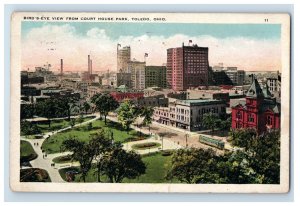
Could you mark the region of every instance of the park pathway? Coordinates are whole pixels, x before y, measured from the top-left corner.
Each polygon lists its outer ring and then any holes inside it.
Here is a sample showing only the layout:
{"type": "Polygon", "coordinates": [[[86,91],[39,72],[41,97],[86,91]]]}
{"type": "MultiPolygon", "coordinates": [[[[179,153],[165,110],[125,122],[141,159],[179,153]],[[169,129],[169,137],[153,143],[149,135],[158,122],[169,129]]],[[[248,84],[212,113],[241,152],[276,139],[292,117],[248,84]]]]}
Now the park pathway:
{"type": "MultiPolygon", "coordinates": [[[[55,182],[59,183],[60,182],[64,182],[59,173],[58,170],[59,169],[63,167],[69,167],[71,163],[57,164],[56,163],[54,167],[50,165],[54,162],[51,161],[56,157],[64,155],[71,154],[70,152],[57,153],[53,154],[47,154],[47,157],[44,157],[44,153],[42,151],[41,147],[44,141],[51,136],[69,129],[71,129],[71,126],[58,130],[46,133],[45,133],[41,139],[28,139],[22,136],[21,139],[26,141],[30,143],[32,146],[37,155],[38,155],[37,158],[31,161],[30,162],[33,168],[38,168],[46,170],[50,176],[51,182],[55,182]]],[[[94,114],[92,115],[96,117],[94,118],[89,120],[75,125],[72,127],[78,127],[87,124],[96,120],[101,116],[98,114],[94,114]]]]}

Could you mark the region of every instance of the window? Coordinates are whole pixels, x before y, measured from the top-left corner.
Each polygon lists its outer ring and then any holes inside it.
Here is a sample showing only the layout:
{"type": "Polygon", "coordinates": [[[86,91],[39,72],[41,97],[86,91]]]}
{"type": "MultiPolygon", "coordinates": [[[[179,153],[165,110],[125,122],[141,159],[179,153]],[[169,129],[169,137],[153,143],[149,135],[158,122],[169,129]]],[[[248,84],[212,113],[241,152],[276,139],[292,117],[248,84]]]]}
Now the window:
{"type": "Polygon", "coordinates": [[[267,116],[267,125],[272,125],[272,124],[273,120],[272,122],[273,118],[271,116],[267,116]]]}
{"type": "Polygon", "coordinates": [[[236,114],[236,118],[239,119],[241,119],[242,118],[241,113],[239,110],[236,114]]]}
{"type": "Polygon", "coordinates": [[[254,122],[254,115],[252,114],[248,114],[248,122],[254,122]]]}

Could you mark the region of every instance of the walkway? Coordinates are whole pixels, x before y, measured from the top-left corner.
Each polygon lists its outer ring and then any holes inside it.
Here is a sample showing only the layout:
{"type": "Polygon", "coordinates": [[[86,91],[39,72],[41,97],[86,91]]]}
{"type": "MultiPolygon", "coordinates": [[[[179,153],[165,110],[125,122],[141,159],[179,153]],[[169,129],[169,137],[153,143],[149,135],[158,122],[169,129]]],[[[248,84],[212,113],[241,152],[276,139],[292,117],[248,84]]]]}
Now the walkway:
{"type": "MultiPolygon", "coordinates": [[[[48,154],[47,157],[43,158],[43,153],[41,149],[41,147],[44,141],[49,137],[56,134],[66,130],[71,129],[71,126],[65,128],[51,132],[45,133],[41,139],[29,139],[22,137],[21,136],[21,140],[24,140],[30,143],[32,146],[37,155],[38,155],[37,158],[31,161],[30,162],[33,168],[38,168],[46,170],[48,173],[52,182],[64,182],[59,173],[58,170],[59,169],[63,167],[69,167],[71,163],[58,164],[54,164],[57,166],[53,167],[50,165],[54,162],[51,161],[56,157],[71,154],[70,152],[58,153],[52,154],[48,154]]],[[[78,127],[87,124],[96,120],[101,116],[98,114],[96,114],[91,115],[96,117],[90,120],[74,125],[74,127],[78,127]]]]}
{"type": "MultiPolygon", "coordinates": [[[[175,128],[165,125],[160,124],[155,122],[152,122],[150,126],[150,133],[149,131],[149,127],[140,127],[134,126],[138,124],[137,123],[141,122],[141,119],[138,119],[135,124],[131,125],[130,127],[136,131],[140,131],[145,134],[156,135],[160,136],[158,137],[163,137],[163,141],[170,145],[177,145],[181,148],[185,148],[187,147],[208,149],[209,148],[214,149],[218,154],[222,154],[224,151],[215,148],[199,142],[199,136],[200,135],[195,132],[193,132],[185,131],[181,129],[175,128]]],[[[118,122],[116,114],[114,114],[110,113],[110,115],[106,118],[114,122],[118,122]]]]}

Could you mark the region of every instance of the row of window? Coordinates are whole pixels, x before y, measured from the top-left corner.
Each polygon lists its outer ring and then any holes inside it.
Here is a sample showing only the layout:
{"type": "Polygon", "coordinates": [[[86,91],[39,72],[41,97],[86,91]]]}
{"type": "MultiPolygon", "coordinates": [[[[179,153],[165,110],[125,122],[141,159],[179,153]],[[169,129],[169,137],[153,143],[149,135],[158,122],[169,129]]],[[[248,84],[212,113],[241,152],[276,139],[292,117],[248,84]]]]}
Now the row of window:
{"type": "MultiPolygon", "coordinates": [[[[253,114],[248,114],[247,117],[247,121],[250,122],[255,122],[255,115],[253,114]]],[[[268,115],[266,118],[266,121],[268,125],[272,125],[273,123],[273,117],[268,115]]],[[[241,120],[243,118],[241,113],[239,110],[236,114],[236,117],[239,121],[239,119],[241,120]]]]}

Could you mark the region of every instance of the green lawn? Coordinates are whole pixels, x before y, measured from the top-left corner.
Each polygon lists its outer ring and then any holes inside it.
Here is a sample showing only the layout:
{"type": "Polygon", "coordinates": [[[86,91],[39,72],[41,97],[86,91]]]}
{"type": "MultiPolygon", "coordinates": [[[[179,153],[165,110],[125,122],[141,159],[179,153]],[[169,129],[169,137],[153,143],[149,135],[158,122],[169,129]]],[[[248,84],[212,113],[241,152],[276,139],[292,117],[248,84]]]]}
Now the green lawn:
{"type": "MultiPolygon", "coordinates": [[[[125,179],[124,178],[123,183],[170,183],[172,182],[165,179],[166,174],[171,165],[171,156],[162,156],[161,153],[155,153],[145,156],[142,157],[143,162],[146,164],[146,173],[135,179],[125,179]]],[[[87,177],[86,178],[86,182],[97,182],[97,177],[95,173],[97,168],[93,167],[89,172],[87,177]]],[[[63,179],[65,179],[65,174],[66,172],[71,170],[75,171],[79,171],[79,167],[74,167],[70,168],[64,168],[59,170],[59,172],[63,179]]],[[[75,182],[83,182],[80,178],[80,174],[78,174],[77,176],[76,174],[75,182]]],[[[104,176],[102,176],[100,181],[107,182],[107,178],[104,176]]],[[[174,180],[173,183],[175,183],[174,180]]]]}
{"type": "Polygon", "coordinates": [[[20,153],[20,157],[21,163],[24,162],[28,162],[38,157],[37,156],[37,155],[29,142],[21,140],[20,153]]]}
{"type": "Polygon", "coordinates": [[[101,129],[102,128],[108,131],[110,130],[113,134],[114,141],[127,142],[125,141],[129,138],[138,138],[139,135],[137,131],[133,130],[131,130],[127,133],[128,132],[124,130],[119,123],[112,122],[108,120],[107,121],[107,125],[104,124],[104,121],[100,120],[97,120],[92,122],[92,129],[90,130],[88,129],[88,125],[84,125],[80,127],[75,127],[71,129],[62,132],[54,135],[46,139],[43,144],[42,147],[47,153],[55,153],[60,152],[60,148],[62,144],[63,141],[69,138],[73,137],[81,141],[88,141],[91,134],[95,133],[101,129]]]}
{"type": "MultiPolygon", "coordinates": [[[[70,124],[68,120],[66,119],[62,119],[64,120],[53,120],[52,119],[51,124],[50,128],[48,124],[37,124],[37,126],[41,129],[42,133],[46,133],[52,131],[57,130],[70,126],[70,124]]],[[[92,117],[84,117],[82,122],[87,121],[94,118],[94,116],[90,116],[92,117]]],[[[81,118],[76,118],[75,120],[75,124],[76,124],[80,123],[79,119],[81,118]]]]}
{"type": "MultiPolygon", "coordinates": [[[[38,123],[37,126],[40,129],[41,133],[45,133],[61,129],[70,126],[70,122],[66,119],[61,119],[57,120],[51,120],[51,123],[50,128],[48,123],[38,123]]],[[[96,116],[88,116],[90,117],[86,117],[82,118],[83,121],[87,121],[94,118],[96,116]]],[[[80,118],[76,118],[75,120],[75,124],[81,123],[80,122],[80,118]]],[[[25,135],[24,132],[21,131],[21,135],[25,135]]],[[[27,135],[29,137],[33,137],[33,138],[35,137],[31,135],[27,135]]]]}

